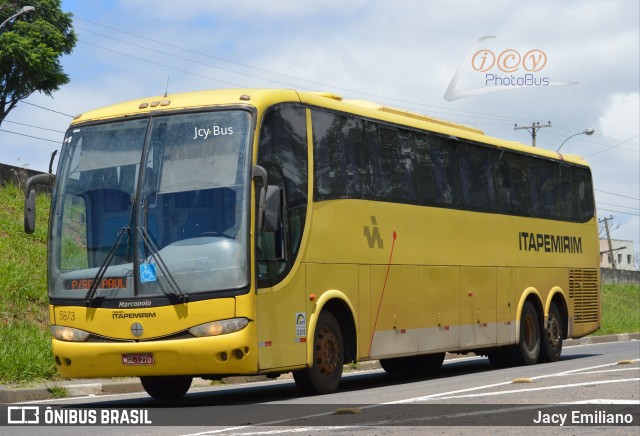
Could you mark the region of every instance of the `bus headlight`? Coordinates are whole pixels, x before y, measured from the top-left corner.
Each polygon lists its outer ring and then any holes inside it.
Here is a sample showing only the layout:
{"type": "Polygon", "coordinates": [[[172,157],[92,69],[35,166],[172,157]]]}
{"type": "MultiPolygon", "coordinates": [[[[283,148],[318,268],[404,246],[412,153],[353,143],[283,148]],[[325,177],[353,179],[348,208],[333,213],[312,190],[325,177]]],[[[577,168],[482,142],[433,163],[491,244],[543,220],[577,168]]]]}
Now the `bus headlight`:
{"type": "Polygon", "coordinates": [[[89,332],[73,328],[61,326],[51,326],[50,329],[53,337],[59,340],[71,342],[83,342],[87,340],[89,336],[89,332]]]}
{"type": "Polygon", "coordinates": [[[235,332],[242,329],[248,325],[249,320],[246,318],[235,318],[224,320],[211,322],[203,324],[190,328],[189,331],[193,336],[200,337],[213,336],[222,335],[235,332]]]}

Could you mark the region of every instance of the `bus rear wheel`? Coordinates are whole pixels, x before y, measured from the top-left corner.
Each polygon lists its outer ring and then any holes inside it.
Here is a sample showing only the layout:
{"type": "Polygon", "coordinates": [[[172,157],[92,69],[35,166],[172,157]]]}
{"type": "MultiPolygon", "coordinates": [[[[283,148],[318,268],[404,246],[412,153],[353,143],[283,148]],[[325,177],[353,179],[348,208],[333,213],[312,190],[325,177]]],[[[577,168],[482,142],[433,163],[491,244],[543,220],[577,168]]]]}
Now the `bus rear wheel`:
{"type": "Polygon", "coordinates": [[[344,345],[340,326],[332,313],[324,310],[320,315],[315,330],[313,340],[313,359],[311,367],[292,372],[297,386],[306,393],[315,394],[324,394],[334,392],[338,387],[342,374],[344,362],[344,345]]]}
{"type": "Polygon", "coordinates": [[[542,346],[540,352],[540,362],[554,362],[559,360],[561,354],[563,343],[563,335],[562,330],[563,321],[560,311],[555,303],[551,303],[549,310],[547,326],[543,328],[542,346]]]}
{"type": "Polygon", "coordinates": [[[139,378],[147,394],[154,398],[161,400],[174,400],[182,397],[186,394],[190,387],[193,379],[191,376],[144,376],[139,378]]]}
{"type": "Polygon", "coordinates": [[[380,364],[385,371],[392,374],[411,373],[424,373],[433,371],[440,368],[445,358],[445,353],[435,353],[431,354],[396,358],[384,359],[380,359],[380,364]]]}

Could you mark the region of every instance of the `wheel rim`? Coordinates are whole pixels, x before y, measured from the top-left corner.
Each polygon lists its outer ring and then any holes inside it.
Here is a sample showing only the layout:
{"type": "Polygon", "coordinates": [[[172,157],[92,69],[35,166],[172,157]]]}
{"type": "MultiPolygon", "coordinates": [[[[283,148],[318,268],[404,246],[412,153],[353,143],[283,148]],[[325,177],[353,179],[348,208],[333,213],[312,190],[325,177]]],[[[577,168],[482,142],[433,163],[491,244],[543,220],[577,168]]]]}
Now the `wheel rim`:
{"type": "Polygon", "coordinates": [[[535,322],[532,316],[526,315],[524,322],[524,343],[527,350],[531,351],[535,348],[536,342],[536,335],[535,322]]]}
{"type": "Polygon", "coordinates": [[[552,348],[557,347],[561,340],[560,325],[559,320],[554,315],[550,315],[548,321],[547,333],[547,337],[548,341],[552,348]]]}
{"type": "Polygon", "coordinates": [[[339,344],[335,333],[331,330],[325,327],[317,334],[315,352],[315,363],[320,373],[326,376],[330,376],[337,368],[340,357],[340,353],[339,344]]]}

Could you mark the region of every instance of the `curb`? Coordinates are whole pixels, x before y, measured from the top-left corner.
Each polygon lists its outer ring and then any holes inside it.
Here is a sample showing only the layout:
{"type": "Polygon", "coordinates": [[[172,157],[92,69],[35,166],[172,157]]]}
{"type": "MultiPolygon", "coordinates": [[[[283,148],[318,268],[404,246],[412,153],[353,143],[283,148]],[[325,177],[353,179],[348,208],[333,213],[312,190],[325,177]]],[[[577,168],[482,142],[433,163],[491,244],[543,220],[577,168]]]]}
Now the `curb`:
{"type": "MultiPolygon", "coordinates": [[[[64,398],[85,396],[112,395],[145,392],[138,378],[119,378],[117,379],[88,379],[74,380],[41,384],[35,387],[7,386],[0,386],[0,403],[19,403],[42,400],[53,399],[57,391],[64,389],[64,398]]],[[[626,333],[613,335],[584,337],[579,339],[568,339],[563,342],[563,346],[571,346],[640,340],[640,333],[626,333]]],[[[221,384],[226,385],[239,384],[271,380],[265,374],[255,376],[237,376],[222,378],[221,384]]],[[[371,370],[381,368],[378,360],[362,362],[352,366],[346,364],[344,368],[345,373],[371,370]]],[[[208,387],[213,385],[211,381],[198,378],[195,378],[191,387],[208,387]]],[[[291,379],[291,374],[287,373],[276,379],[291,379]]],[[[447,359],[460,357],[459,355],[447,353],[447,359]]]]}
{"type": "Polygon", "coordinates": [[[563,341],[563,346],[569,346],[584,345],[597,344],[611,342],[618,342],[636,340],[640,340],[640,333],[625,333],[623,334],[619,334],[603,336],[591,336],[585,337],[578,339],[570,339],[563,341]]]}

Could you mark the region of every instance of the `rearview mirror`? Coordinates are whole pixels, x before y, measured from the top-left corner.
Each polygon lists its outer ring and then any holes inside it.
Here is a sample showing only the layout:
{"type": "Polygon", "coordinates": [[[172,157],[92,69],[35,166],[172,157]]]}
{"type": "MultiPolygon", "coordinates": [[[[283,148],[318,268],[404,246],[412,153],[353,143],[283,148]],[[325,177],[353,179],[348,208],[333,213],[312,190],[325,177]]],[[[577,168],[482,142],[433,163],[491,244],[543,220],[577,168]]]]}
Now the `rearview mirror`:
{"type": "Polygon", "coordinates": [[[36,195],[35,190],[31,189],[25,198],[24,211],[24,231],[28,234],[32,234],[35,230],[35,217],[36,219],[35,210],[35,205],[36,195]]]}
{"type": "Polygon", "coordinates": [[[29,178],[25,185],[24,224],[24,231],[29,234],[32,234],[35,230],[36,210],[35,205],[36,197],[36,193],[32,186],[39,185],[47,185],[52,186],[55,181],[55,176],[52,174],[39,174],[29,178]]]}

